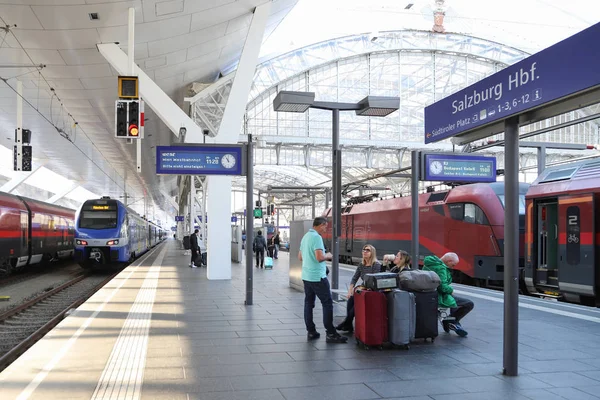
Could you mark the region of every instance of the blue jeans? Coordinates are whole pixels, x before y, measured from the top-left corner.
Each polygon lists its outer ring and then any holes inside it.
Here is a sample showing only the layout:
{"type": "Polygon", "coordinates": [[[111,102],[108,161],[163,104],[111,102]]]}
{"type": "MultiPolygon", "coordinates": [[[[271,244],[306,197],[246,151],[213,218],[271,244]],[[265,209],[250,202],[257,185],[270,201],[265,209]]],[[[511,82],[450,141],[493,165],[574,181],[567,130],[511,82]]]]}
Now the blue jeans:
{"type": "Polygon", "coordinates": [[[304,317],[306,328],[308,332],[315,332],[316,328],[313,319],[313,310],[317,296],[321,302],[323,310],[323,324],[328,334],[335,334],[337,332],[333,324],[333,302],[331,294],[329,282],[327,278],[322,278],[321,281],[317,282],[304,281],[305,300],[304,305],[304,317]]]}

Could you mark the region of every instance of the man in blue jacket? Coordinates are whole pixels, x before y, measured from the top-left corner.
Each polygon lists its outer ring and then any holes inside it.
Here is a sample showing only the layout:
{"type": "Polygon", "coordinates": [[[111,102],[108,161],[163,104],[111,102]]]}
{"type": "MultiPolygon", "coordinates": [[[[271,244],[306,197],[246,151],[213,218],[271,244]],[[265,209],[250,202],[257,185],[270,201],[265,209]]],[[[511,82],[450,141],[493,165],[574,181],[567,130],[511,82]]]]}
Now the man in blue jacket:
{"type": "Polygon", "coordinates": [[[451,317],[455,318],[454,322],[443,321],[443,329],[447,334],[451,330],[455,331],[459,336],[464,337],[469,333],[461,327],[460,320],[463,318],[474,308],[474,304],[470,299],[454,296],[453,297],[452,278],[450,269],[459,263],[459,259],[456,253],[449,252],[445,254],[440,258],[433,256],[429,256],[425,257],[423,270],[436,272],[440,279],[440,284],[437,289],[438,293],[438,307],[451,308],[451,317]]]}

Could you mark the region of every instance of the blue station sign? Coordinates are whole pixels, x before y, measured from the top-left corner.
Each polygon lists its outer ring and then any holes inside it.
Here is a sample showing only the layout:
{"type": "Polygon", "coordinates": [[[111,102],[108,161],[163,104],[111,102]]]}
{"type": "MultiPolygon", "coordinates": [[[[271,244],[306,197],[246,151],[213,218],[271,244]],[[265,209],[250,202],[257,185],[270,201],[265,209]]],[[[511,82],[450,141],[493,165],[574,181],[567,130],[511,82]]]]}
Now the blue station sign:
{"type": "Polygon", "coordinates": [[[434,154],[422,153],[423,176],[422,179],[426,181],[443,181],[466,182],[496,182],[496,157],[491,157],[467,155],[435,153],[434,154]]]}
{"type": "Polygon", "coordinates": [[[600,22],[556,44],[496,73],[425,108],[424,112],[425,122],[425,144],[434,142],[458,135],[509,117],[573,95],[579,92],[589,90],[600,85],[600,52],[595,50],[600,42],[600,22]]]}
{"type": "Polygon", "coordinates": [[[245,173],[244,162],[245,158],[243,154],[244,145],[192,145],[188,146],[156,146],[156,153],[157,159],[156,170],[157,174],[174,174],[181,175],[185,174],[196,175],[242,175],[245,173]]]}
{"type": "Polygon", "coordinates": [[[178,222],[184,222],[184,216],[175,216],[175,221],[178,222]]]}

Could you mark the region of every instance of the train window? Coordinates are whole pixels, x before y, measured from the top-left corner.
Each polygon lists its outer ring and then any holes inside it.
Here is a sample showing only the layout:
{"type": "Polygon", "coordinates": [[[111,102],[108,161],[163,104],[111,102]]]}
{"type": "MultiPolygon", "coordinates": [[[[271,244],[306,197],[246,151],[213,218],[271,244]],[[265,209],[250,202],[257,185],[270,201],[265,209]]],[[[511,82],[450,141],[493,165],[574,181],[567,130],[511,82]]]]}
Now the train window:
{"type": "Polygon", "coordinates": [[[464,212],[464,203],[455,203],[453,204],[448,204],[448,206],[451,218],[455,219],[456,220],[463,220],[464,212]]]}
{"type": "MultiPolygon", "coordinates": [[[[519,215],[525,215],[525,208],[526,204],[525,195],[520,193],[519,198],[519,215]]],[[[505,196],[502,194],[498,194],[498,198],[499,198],[501,202],[503,207],[505,207],[505,196]]]]}
{"type": "Polygon", "coordinates": [[[489,223],[482,209],[478,206],[474,204],[470,203],[466,203],[464,206],[464,221],[466,222],[478,224],[489,224],[489,223]]]}
{"type": "Polygon", "coordinates": [[[427,203],[437,202],[442,201],[444,201],[447,196],[449,192],[438,192],[436,193],[431,193],[427,201],[427,203]]]}
{"type": "Polygon", "coordinates": [[[79,225],[80,228],[89,229],[104,229],[115,228],[117,225],[117,211],[83,211],[80,216],[79,225]]]}

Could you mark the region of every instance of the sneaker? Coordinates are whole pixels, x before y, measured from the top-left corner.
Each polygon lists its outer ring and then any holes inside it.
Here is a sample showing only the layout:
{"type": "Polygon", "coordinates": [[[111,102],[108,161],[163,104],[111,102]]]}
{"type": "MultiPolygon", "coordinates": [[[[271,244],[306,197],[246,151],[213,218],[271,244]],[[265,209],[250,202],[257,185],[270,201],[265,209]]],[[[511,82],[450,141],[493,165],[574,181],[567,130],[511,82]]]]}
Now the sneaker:
{"type": "Polygon", "coordinates": [[[191,265],[190,263],[190,268],[197,268],[195,264],[193,262],[191,265]]]}
{"type": "Polygon", "coordinates": [[[345,323],[341,323],[335,328],[339,331],[349,332],[353,332],[353,328],[352,324],[345,323]]]}
{"type": "Polygon", "coordinates": [[[450,331],[449,323],[450,324],[448,321],[442,321],[443,330],[447,333],[451,332],[450,331]]]}
{"type": "Polygon", "coordinates": [[[340,335],[337,332],[333,334],[327,334],[326,337],[326,342],[329,343],[346,343],[348,340],[348,338],[340,335]]]}
{"type": "Polygon", "coordinates": [[[307,339],[308,341],[315,340],[319,338],[320,338],[320,333],[316,331],[312,332],[308,332],[307,335],[307,339]]]}
{"type": "Polygon", "coordinates": [[[461,337],[466,337],[468,334],[468,332],[461,327],[460,323],[450,323],[449,325],[450,329],[454,331],[461,337]]]}

